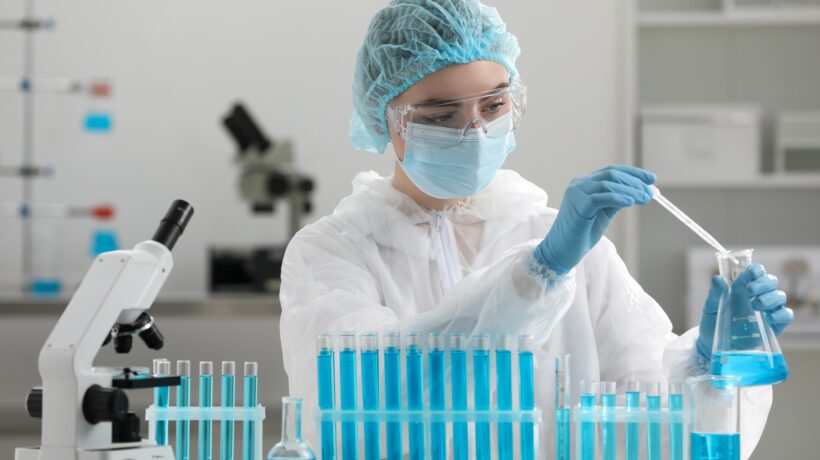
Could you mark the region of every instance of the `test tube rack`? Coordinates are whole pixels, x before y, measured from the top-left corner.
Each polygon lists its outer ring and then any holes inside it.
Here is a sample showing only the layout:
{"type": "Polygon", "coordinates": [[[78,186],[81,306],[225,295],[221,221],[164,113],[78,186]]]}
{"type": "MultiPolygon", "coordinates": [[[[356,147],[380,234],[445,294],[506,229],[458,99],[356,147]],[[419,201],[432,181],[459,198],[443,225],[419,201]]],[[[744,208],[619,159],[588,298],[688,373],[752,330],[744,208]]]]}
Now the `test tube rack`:
{"type": "MultiPolygon", "coordinates": [[[[171,405],[170,389],[166,387],[154,389],[155,402],[146,409],[145,419],[149,422],[149,439],[160,445],[168,445],[170,424],[175,423],[176,433],[175,456],[176,460],[207,459],[234,460],[234,445],[235,423],[242,423],[242,443],[241,460],[263,460],[263,424],[266,414],[265,407],[257,403],[257,367],[255,362],[246,362],[244,368],[242,406],[236,406],[235,395],[235,365],[233,361],[222,361],[221,392],[220,406],[214,406],[212,362],[200,362],[199,389],[199,406],[190,406],[190,373],[185,371],[187,361],[178,361],[177,371],[182,379],[176,390],[176,406],[171,405]],[[196,422],[198,426],[198,445],[196,458],[191,452],[190,432],[191,422],[196,422]],[[213,422],[220,423],[218,453],[213,453],[213,422]]],[[[157,358],[154,362],[154,376],[167,375],[170,369],[170,361],[157,358]]]]}
{"type": "Polygon", "coordinates": [[[489,335],[475,336],[409,333],[402,339],[398,331],[389,331],[382,338],[383,346],[379,348],[379,335],[371,332],[358,334],[358,348],[355,333],[343,333],[336,337],[324,333],[317,338],[317,362],[319,382],[319,407],[315,418],[322,448],[317,450],[322,460],[387,459],[403,459],[408,451],[410,460],[433,459],[514,459],[531,460],[539,458],[538,427],[541,422],[541,411],[534,406],[532,344],[532,336],[518,336],[518,359],[513,359],[515,336],[499,336],[494,343],[489,335]],[[513,408],[513,380],[518,380],[518,408],[513,408]],[[494,351],[495,376],[491,378],[491,359],[494,351]],[[381,446],[383,429],[387,445],[381,446]],[[491,402],[491,394],[497,395],[494,407],[491,402]],[[357,376],[361,376],[361,386],[357,385],[357,376]],[[473,381],[468,384],[468,375],[473,375],[473,381]],[[340,424],[341,440],[336,435],[340,424]],[[468,404],[468,394],[474,397],[468,404]]]}

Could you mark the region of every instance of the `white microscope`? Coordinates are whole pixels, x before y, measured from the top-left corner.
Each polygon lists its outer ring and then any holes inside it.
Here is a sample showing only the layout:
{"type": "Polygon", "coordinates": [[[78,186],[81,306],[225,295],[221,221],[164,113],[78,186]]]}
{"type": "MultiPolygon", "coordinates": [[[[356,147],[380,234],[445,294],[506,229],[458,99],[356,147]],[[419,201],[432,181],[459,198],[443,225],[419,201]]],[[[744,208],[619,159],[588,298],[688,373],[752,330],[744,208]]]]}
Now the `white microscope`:
{"type": "Polygon", "coordinates": [[[138,335],[151,349],[161,349],[164,340],[148,311],[173,267],[172,249],[194,213],[193,207],[185,201],[175,200],[161,222],[152,239],[139,243],[131,250],[121,250],[104,253],[97,256],[40,352],[38,364],[43,386],[32,389],[28,396],[27,409],[30,415],[41,419],[41,447],[16,448],[14,460],[174,460],[172,448],[142,440],[140,433],[140,419],[128,410],[128,399],[123,389],[179,385],[180,377],[154,377],[126,368],[92,367],[93,360],[101,347],[113,339],[116,352],[123,353],[130,351],[133,336],[138,335]]]}

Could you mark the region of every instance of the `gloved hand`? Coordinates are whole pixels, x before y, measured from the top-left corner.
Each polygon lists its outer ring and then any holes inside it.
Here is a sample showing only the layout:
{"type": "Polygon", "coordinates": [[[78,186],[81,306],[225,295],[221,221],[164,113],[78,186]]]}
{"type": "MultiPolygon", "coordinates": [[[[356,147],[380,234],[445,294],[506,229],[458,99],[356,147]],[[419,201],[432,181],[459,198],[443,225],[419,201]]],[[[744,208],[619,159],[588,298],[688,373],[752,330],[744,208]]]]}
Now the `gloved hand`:
{"type": "MultiPolygon", "coordinates": [[[[785,306],[786,302],[786,295],[782,290],[778,290],[778,281],[776,277],[767,273],[761,264],[752,264],[732,283],[733,297],[740,296],[739,301],[745,301],[750,302],[752,309],[762,312],[764,320],[771,326],[777,336],[792,322],[794,316],[793,311],[785,306]]],[[[719,305],[721,297],[728,287],[725,280],[721,276],[716,275],[712,277],[711,284],[699,325],[699,336],[696,342],[696,349],[699,356],[707,362],[711,360],[712,349],[719,305]]]]}
{"type": "Polygon", "coordinates": [[[652,173],[635,167],[616,165],[598,170],[585,177],[574,179],[566,191],[555,222],[546,237],[535,250],[535,258],[543,265],[560,275],[569,272],[581,259],[601,238],[613,217],[622,209],[637,204],[645,204],[652,200],[652,193],[648,186],[656,182],[656,176],[652,173]]]}

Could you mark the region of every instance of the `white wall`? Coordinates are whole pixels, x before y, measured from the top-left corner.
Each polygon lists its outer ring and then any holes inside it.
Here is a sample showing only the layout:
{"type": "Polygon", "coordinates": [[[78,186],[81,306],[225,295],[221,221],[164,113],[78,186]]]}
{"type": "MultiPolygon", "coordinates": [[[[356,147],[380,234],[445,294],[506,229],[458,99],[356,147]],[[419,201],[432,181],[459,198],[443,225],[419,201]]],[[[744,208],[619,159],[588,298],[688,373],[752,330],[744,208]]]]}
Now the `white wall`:
{"type": "MultiPolygon", "coordinates": [[[[350,180],[357,171],[371,169],[388,172],[391,159],[353,150],[346,138],[355,55],[371,15],[385,0],[360,0],[343,2],[156,0],[39,0],[36,11],[57,19],[57,30],[36,35],[36,74],[43,76],[111,77],[116,95],[109,101],[95,101],[80,97],[49,95],[36,96],[36,160],[56,166],[57,177],[36,183],[36,201],[78,204],[112,202],[120,213],[114,225],[127,246],[147,237],[172,198],[184,197],[196,205],[196,217],[176,252],[177,268],[164,293],[204,293],[208,244],[279,242],[285,237],[285,221],[281,213],[270,217],[252,216],[235,192],[235,170],[231,163],[234,147],[218,122],[234,100],[244,100],[271,136],[294,139],[300,166],[317,177],[316,216],[327,214],[350,189],[350,180]],[[79,130],[83,114],[92,106],[113,111],[116,130],[109,136],[88,135],[79,130]]],[[[529,110],[519,134],[519,148],[508,164],[548,190],[556,207],[569,179],[617,159],[617,131],[616,24],[617,2],[571,2],[539,1],[493,2],[523,45],[520,69],[529,86],[529,110]]],[[[19,95],[0,92],[0,164],[19,163],[21,101],[19,95]]],[[[80,277],[87,265],[86,251],[92,224],[80,220],[64,224],[62,263],[80,277]]],[[[0,221],[0,280],[7,284],[20,274],[19,220],[4,219],[0,221]]],[[[20,34],[0,31],[0,75],[16,75],[21,71],[20,34]]],[[[19,180],[0,179],[0,202],[19,200],[19,180]]],[[[0,3],[0,17],[18,16],[22,0],[0,3]]]]}

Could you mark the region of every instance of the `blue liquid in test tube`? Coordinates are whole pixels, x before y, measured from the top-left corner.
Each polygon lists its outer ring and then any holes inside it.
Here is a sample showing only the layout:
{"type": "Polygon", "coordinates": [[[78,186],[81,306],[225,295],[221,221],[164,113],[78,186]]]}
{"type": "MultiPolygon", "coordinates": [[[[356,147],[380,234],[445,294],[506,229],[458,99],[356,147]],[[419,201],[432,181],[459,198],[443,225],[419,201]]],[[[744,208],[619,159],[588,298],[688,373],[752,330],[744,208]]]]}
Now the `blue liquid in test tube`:
{"type": "MultiPolygon", "coordinates": [[[[384,336],[384,370],[385,404],[386,410],[401,410],[402,383],[401,378],[401,340],[399,331],[387,331],[384,336]]],[[[386,427],[386,440],[387,460],[401,460],[403,455],[402,434],[402,424],[398,422],[387,422],[386,427]]]]}
{"type": "MultiPolygon", "coordinates": [[[[474,395],[474,406],[476,411],[488,411],[490,407],[490,348],[491,342],[490,335],[484,335],[473,336],[473,353],[474,395]]],[[[475,427],[475,458],[478,460],[488,460],[491,458],[490,435],[490,424],[487,422],[476,422],[475,427]]]]}
{"type": "MultiPolygon", "coordinates": [[[[586,421],[581,423],[581,433],[580,438],[581,460],[593,460],[595,456],[595,445],[596,427],[594,422],[586,421]]],[[[596,395],[598,385],[594,382],[586,382],[582,381],[581,385],[580,406],[582,411],[591,413],[595,411],[596,395]]]]}
{"type": "MultiPolygon", "coordinates": [[[[419,411],[423,410],[423,378],[422,355],[423,344],[421,335],[417,333],[409,333],[406,338],[406,346],[405,353],[406,357],[407,379],[408,409],[412,411],[419,411]]],[[[424,424],[420,421],[409,422],[409,438],[410,460],[423,460],[425,455],[424,448],[424,424]]]]}
{"type": "Polygon", "coordinates": [[[556,357],[555,370],[555,396],[556,418],[556,449],[555,458],[558,460],[570,460],[570,438],[571,428],[570,411],[571,403],[570,384],[571,380],[570,375],[570,354],[565,354],[562,364],[561,357],[556,357]]]}
{"type": "MultiPolygon", "coordinates": [[[[258,366],[256,362],[244,362],[243,391],[243,407],[248,408],[255,408],[258,404],[258,385],[257,378],[258,366]]],[[[256,452],[257,448],[256,443],[256,427],[253,421],[245,420],[243,423],[243,460],[255,460],[257,456],[256,452]]]]}
{"type": "MultiPolygon", "coordinates": [[[[534,372],[533,349],[533,337],[530,335],[519,335],[518,340],[519,391],[519,406],[522,411],[534,410],[534,372]]],[[[535,452],[535,439],[534,424],[530,422],[524,422],[520,424],[520,456],[521,460],[534,460],[535,452]]]]}
{"type": "MultiPolygon", "coordinates": [[[[649,421],[647,431],[647,460],[661,460],[661,427],[660,422],[654,421],[649,421]]],[[[648,412],[659,412],[661,407],[660,383],[654,382],[648,384],[646,399],[646,407],[648,412]]]]}
{"type": "MultiPolygon", "coordinates": [[[[445,404],[445,339],[440,333],[432,333],[428,339],[429,393],[431,411],[439,411],[443,412],[446,408],[445,404]]],[[[445,460],[447,454],[446,443],[447,445],[446,426],[445,422],[437,421],[439,422],[431,422],[431,458],[434,460],[445,460]]]]}
{"type": "MultiPolygon", "coordinates": [[[[625,442],[626,450],[626,460],[639,460],[640,444],[640,424],[636,422],[628,422],[626,428],[626,438],[625,442]]],[[[633,380],[628,382],[626,397],[627,411],[632,412],[636,412],[640,410],[640,382],[633,380]]]]}
{"type": "MultiPolygon", "coordinates": [[[[220,403],[223,408],[231,408],[235,407],[235,362],[231,361],[222,361],[221,391],[221,398],[220,403]]],[[[220,456],[221,460],[233,460],[234,456],[234,421],[223,420],[220,425],[220,456]]]]}
{"type": "MultiPolygon", "coordinates": [[[[320,334],[317,338],[317,364],[318,386],[318,404],[320,409],[325,410],[331,410],[335,409],[335,377],[333,336],[329,334],[320,334]]],[[[324,460],[335,460],[336,456],[336,447],[335,422],[325,421],[321,423],[321,458],[324,460]]]]}
{"type": "MultiPolygon", "coordinates": [[[[177,388],[177,407],[190,407],[190,361],[180,359],[177,363],[177,373],[180,377],[180,384],[177,388]]],[[[175,458],[178,460],[190,460],[190,422],[186,420],[177,422],[176,427],[176,447],[175,458]]]]}
{"type": "MultiPolygon", "coordinates": [[[[683,426],[682,422],[674,421],[670,423],[669,431],[670,433],[670,460],[683,460],[683,426]]],[[[669,383],[669,395],[668,402],[670,412],[678,412],[682,414],[683,406],[682,384],[678,383],[669,383]]]]}
{"type": "MultiPolygon", "coordinates": [[[[204,361],[199,363],[199,406],[205,408],[213,406],[213,363],[209,361],[204,361]]],[[[199,420],[198,451],[198,456],[199,460],[212,460],[212,422],[209,420],[199,420]]]]}
{"type": "MultiPolygon", "coordinates": [[[[467,404],[467,387],[466,344],[467,340],[465,334],[451,334],[450,339],[451,394],[452,400],[452,407],[454,411],[466,411],[468,407],[467,404]]],[[[453,422],[453,460],[467,460],[469,455],[468,438],[468,426],[466,422],[453,422]]]]}
{"type": "MultiPolygon", "coordinates": [[[[154,392],[155,406],[158,408],[166,408],[169,406],[170,394],[170,388],[166,386],[162,387],[155,387],[154,392]]],[[[163,420],[157,420],[155,434],[157,445],[168,445],[168,422],[163,420]]],[[[170,375],[170,361],[163,359],[153,359],[154,376],[166,376],[170,375]]]]}
{"type": "MultiPolygon", "coordinates": [[[[379,347],[378,334],[371,332],[366,332],[359,335],[361,356],[362,406],[364,410],[378,410],[380,405],[379,386],[379,347]]],[[[366,460],[381,460],[380,441],[380,430],[378,422],[364,422],[364,435],[365,451],[364,456],[366,460]]]]}
{"type": "MultiPolygon", "coordinates": [[[[602,434],[601,439],[603,460],[616,460],[617,450],[617,427],[616,422],[608,420],[602,424],[602,434]]],[[[616,404],[616,382],[601,382],[600,389],[600,404],[604,414],[613,417],[616,404]]]]}
{"type": "MultiPolygon", "coordinates": [[[[357,382],[356,359],[357,354],[355,334],[349,332],[340,334],[340,356],[339,360],[340,364],[340,402],[342,410],[357,410],[357,382]]],[[[345,460],[354,460],[358,459],[358,435],[357,424],[354,422],[342,422],[342,458],[345,460]]]]}
{"type": "MultiPolygon", "coordinates": [[[[496,373],[497,407],[499,410],[506,411],[512,410],[512,386],[511,363],[511,351],[513,347],[513,336],[504,335],[499,338],[496,350],[496,373]]],[[[498,460],[512,460],[513,454],[512,424],[508,422],[498,422],[498,460]]]]}

